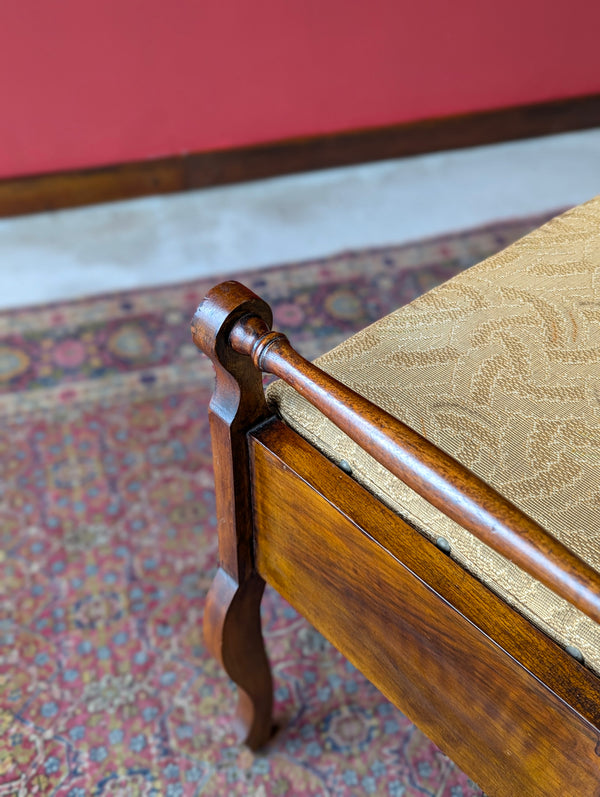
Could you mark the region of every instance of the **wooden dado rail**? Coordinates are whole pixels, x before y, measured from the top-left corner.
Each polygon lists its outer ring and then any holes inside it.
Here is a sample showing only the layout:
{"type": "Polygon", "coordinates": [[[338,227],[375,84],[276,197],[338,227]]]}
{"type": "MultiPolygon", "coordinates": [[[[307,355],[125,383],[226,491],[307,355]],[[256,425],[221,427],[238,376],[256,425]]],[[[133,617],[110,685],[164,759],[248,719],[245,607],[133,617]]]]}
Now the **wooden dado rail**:
{"type": "MultiPolygon", "coordinates": [[[[235,352],[251,357],[256,367],[285,381],[388,470],[434,506],[473,534],[488,546],[516,564],[597,622],[600,622],[600,574],[567,548],[532,519],[464,466],[406,425],[300,356],[291,346],[285,335],[272,331],[259,315],[247,314],[238,319],[229,334],[229,343],[235,352]]],[[[233,293],[241,300],[251,302],[259,299],[252,291],[237,283],[229,282],[215,288],[206,299],[216,302],[219,291],[233,293]]]]}

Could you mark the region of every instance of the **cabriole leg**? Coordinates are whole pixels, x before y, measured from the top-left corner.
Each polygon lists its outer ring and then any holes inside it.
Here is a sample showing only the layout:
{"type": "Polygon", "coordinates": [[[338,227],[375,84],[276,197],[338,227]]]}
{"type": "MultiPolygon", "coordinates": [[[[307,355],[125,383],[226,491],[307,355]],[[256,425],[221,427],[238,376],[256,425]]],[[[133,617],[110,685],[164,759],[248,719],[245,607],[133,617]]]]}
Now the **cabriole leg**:
{"type": "Polygon", "coordinates": [[[259,297],[236,282],[226,282],[211,290],[196,312],[192,324],[193,341],[212,360],[216,373],[216,385],[209,409],[214,463],[219,543],[219,567],[208,595],[204,615],[204,634],[209,649],[239,688],[239,699],[235,723],[239,738],[254,750],[267,743],[272,731],[272,678],[261,631],[260,604],[265,584],[254,568],[251,490],[247,441],[247,431],[269,415],[265,402],[261,375],[248,356],[238,354],[230,347],[229,338],[234,325],[247,314],[257,314],[270,327],[272,320],[271,310],[259,297]]]}

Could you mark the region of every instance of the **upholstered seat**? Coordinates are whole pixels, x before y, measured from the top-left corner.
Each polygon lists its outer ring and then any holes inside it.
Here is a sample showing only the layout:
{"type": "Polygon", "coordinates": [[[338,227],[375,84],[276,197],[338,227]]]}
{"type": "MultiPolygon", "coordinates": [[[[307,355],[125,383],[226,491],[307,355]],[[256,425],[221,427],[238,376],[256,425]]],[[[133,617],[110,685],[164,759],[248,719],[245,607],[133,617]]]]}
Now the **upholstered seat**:
{"type": "MultiPolygon", "coordinates": [[[[600,197],[553,220],[500,253],[470,269],[367,328],[316,361],[326,371],[408,424],[475,472],[600,571],[600,197]]],[[[562,644],[578,647],[588,666],[600,673],[600,627],[435,509],[390,474],[291,389],[279,382],[270,386],[267,397],[288,424],[337,462],[347,460],[354,477],[433,541],[441,537],[450,544],[451,556],[562,644]]]]}

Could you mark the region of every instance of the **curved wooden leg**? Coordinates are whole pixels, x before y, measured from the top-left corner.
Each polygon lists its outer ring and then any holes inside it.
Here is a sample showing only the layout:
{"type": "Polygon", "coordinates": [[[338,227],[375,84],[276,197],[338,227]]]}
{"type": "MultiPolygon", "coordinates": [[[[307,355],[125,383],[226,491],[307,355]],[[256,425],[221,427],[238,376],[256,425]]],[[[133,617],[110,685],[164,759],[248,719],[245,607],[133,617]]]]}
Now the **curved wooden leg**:
{"type": "Polygon", "coordinates": [[[219,538],[219,569],[208,594],[204,618],[205,636],[209,649],[240,689],[235,725],[240,740],[254,750],[268,742],[272,732],[272,679],[263,641],[260,620],[260,604],[265,584],[255,571],[253,547],[253,510],[251,498],[251,478],[247,445],[247,431],[271,414],[265,402],[261,372],[247,355],[240,354],[231,347],[230,335],[239,320],[247,315],[256,316],[270,329],[272,311],[260,298],[238,283],[229,281],[207,293],[192,322],[193,341],[214,363],[216,375],[216,384],[209,410],[211,428],[219,538]]]}
{"type": "Polygon", "coordinates": [[[273,731],[272,711],[273,703],[272,677],[262,635],[260,616],[260,604],[265,584],[258,575],[252,574],[241,586],[223,570],[219,568],[208,593],[204,617],[204,633],[207,644],[211,652],[221,663],[228,675],[238,687],[238,704],[234,724],[239,740],[253,750],[260,748],[269,740],[273,731]]]}

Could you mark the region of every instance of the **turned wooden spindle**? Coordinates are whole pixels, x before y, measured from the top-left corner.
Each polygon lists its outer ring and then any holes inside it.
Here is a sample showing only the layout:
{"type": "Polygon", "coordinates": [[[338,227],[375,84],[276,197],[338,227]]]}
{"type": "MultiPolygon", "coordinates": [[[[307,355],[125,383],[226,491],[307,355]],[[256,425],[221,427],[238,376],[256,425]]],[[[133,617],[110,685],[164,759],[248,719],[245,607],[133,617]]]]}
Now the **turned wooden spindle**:
{"type": "Polygon", "coordinates": [[[556,539],[531,518],[465,467],[412,429],[300,356],[291,346],[285,335],[271,331],[266,321],[250,313],[241,317],[230,332],[229,343],[234,351],[250,357],[257,368],[282,379],[319,410],[376,460],[439,510],[468,530],[483,542],[530,574],[597,622],[600,622],[600,574],[556,539]]]}

